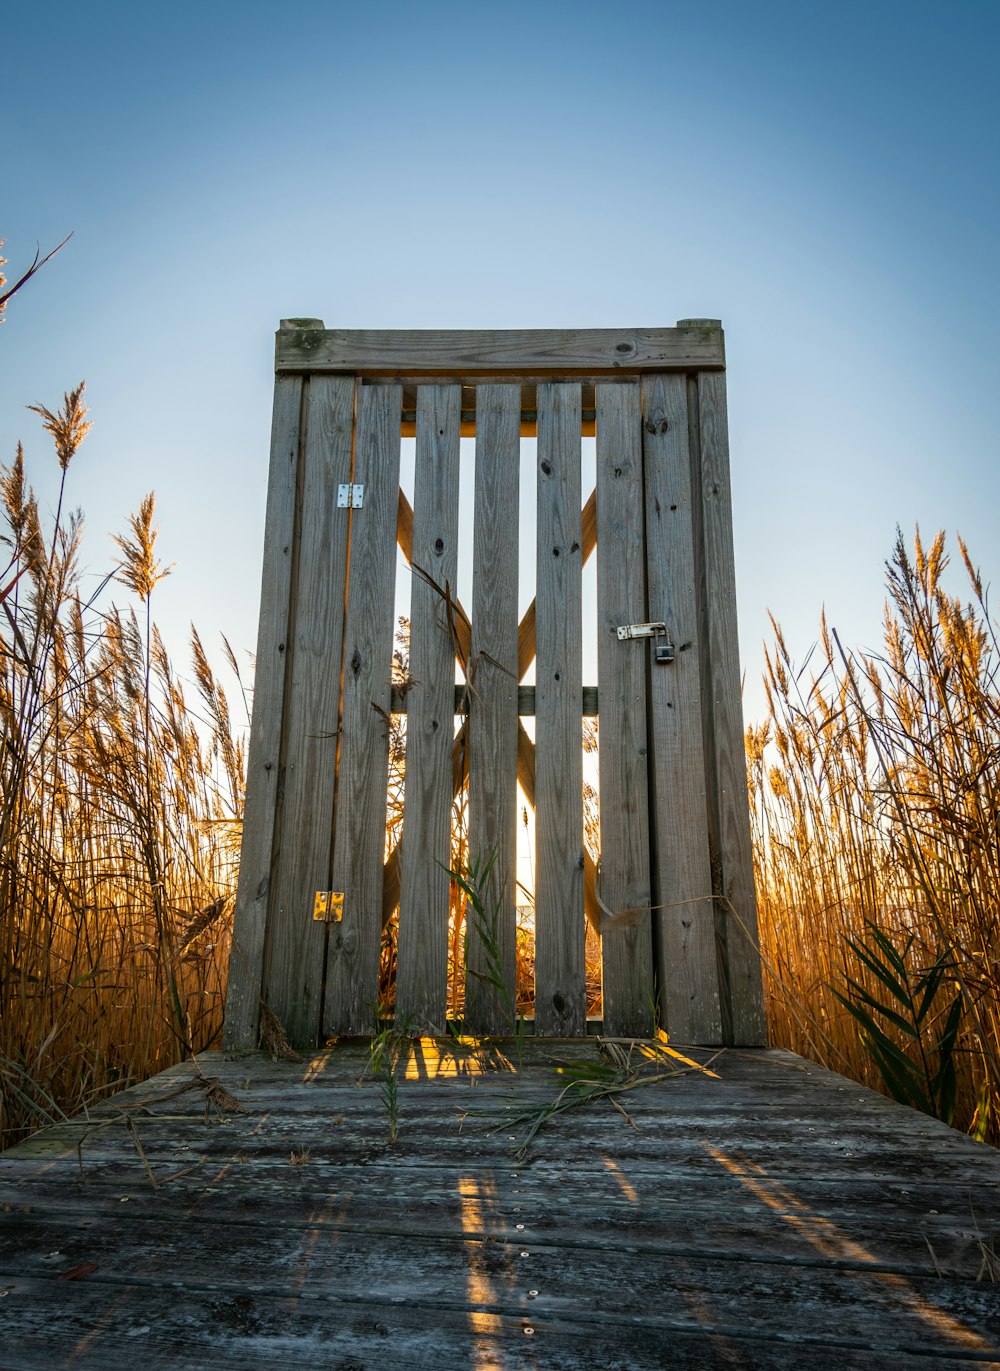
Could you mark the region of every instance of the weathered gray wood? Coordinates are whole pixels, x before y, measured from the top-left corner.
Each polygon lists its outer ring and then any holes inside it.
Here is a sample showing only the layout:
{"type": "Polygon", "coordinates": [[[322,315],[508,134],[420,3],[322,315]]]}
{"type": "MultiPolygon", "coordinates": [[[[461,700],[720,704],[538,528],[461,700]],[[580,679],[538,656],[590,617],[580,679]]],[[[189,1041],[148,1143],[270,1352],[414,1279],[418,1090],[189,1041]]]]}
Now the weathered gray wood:
{"type": "Polygon", "coordinates": [[[658,329],[484,330],[326,330],[311,328],[278,331],[275,370],[312,373],[327,371],[368,372],[390,376],[416,373],[473,375],[480,371],[521,373],[627,371],[701,370],[725,366],[723,332],[717,321],[697,321],[685,327],[658,329]]]}
{"type": "MultiPolygon", "coordinates": [[[[125,1285],[74,1279],[53,1299],[49,1282],[21,1276],[9,1288],[18,1309],[15,1338],[21,1359],[10,1371],[34,1371],[43,1366],[72,1366],[75,1371],[108,1371],[109,1326],[117,1330],[111,1365],[120,1360],[122,1336],[142,1337],[143,1364],[153,1371],[204,1371],[206,1341],[211,1343],[213,1366],[253,1371],[275,1367],[276,1348],[304,1371],[387,1366],[416,1371],[439,1371],[439,1367],[488,1367],[503,1371],[578,1371],[582,1347],[589,1365],[643,1371],[713,1371],[717,1368],[752,1367],[757,1371],[798,1371],[807,1366],[836,1366],[839,1371],[870,1371],[881,1364],[897,1371],[971,1371],[993,1361],[991,1353],[965,1355],[935,1342],[929,1350],[914,1327],[906,1329],[907,1344],[901,1346],[898,1326],[880,1338],[877,1318],[868,1310],[861,1326],[839,1335],[828,1326],[814,1333],[803,1323],[797,1286],[779,1269],[761,1275],[789,1298],[771,1302],[784,1313],[781,1325],[769,1333],[765,1310],[735,1311],[728,1291],[716,1301],[712,1288],[683,1285],[662,1314],[653,1299],[642,1312],[620,1314],[609,1297],[586,1299],[561,1281],[552,1295],[526,1294],[533,1270],[518,1265],[518,1253],[487,1247],[448,1272],[443,1293],[415,1283],[403,1297],[391,1281],[381,1280],[366,1293],[310,1292],[307,1280],[281,1294],[233,1284],[207,1292],[187,1282],[170,1298],[150,1279],[125,1285]],[[483,1293],[461,1304],[461,1290],[471,1288],[483,1293]],[[81,1329],[98,1329],[97,1338],[81,1336],[81,1329]],[[706,1328],[705,1307],[717,1315],[706,1328]],[[41,1312],[46,1295],[54,1307],[41,1312]]],[[[849,1286],[843,1283],[825,1293],[827,1306],[851,1305],[849,1286]]],[[[593,1272],[594,1290],[607,1291],[607,1281],[593,1272]]]]}
{"type": "Polygon", "coordinates": [[[256,1046],[261,996],[275,817],[278,805],[281,744],[289,633],[297,481],[303,382],[299,377],[277,377],[275,387],[264,538],[262,583],[255,677],[255,701],[248,758],[240,869],[236,900],[225,1015],[225,1044],[232,1049],[256,1046]]]}
{"type": "Polygon", "coordinates": [[[581,722],[582,658],[581,396],[579,383],[540,385],[538,394],[536,635],[536,726],[535,1025],[538,1033],[570,1037],[586,1033],[585,924],[583,913],[583,815],[581,722]]]}
{"type": "Polygon", "coordinates": [[[654,651],[649,652],[650,787],[653,866],[654,935],[661,1012],[668,1032],[680,1042],[721,1043],[722,1032],[709,847],[700,676],[702,655],[696,595],[686,377],[680,376],[645,377],[641,383],[645,482],[648,615],[651,621],[666,623],[676,656],[668,665],[656,664],[654,651]]]}
{"type": "Polygon", "coordinates": [[[709,732],[709,782],[712,794],[709,812],[717,865],[715,890],[726,902],[717,904],[716,922],[720,938],[725,996],[728,1009],[730,1041],[739,1046],[763,1045],[767,1038],[758,938],[757,916],[750,836],[739,662],[725,375],[700,374],[695,394],[699,436],[695,482],[700,495],[704,564],[705,672],[703,698],[709,732]]]}
{"type": "Polygon", "coordinates": [[[294,593],[294,625],[290,637],[292,659],[286,680],[287,731],[283,753],[283,797],[276,825],[273,885],[269,916],[265,999],[295,1042],[315,1041],[319,1024],[324,928],[312,920],[314,891],[328,888],[343,620],[343,590],[347,550],[347,523],[336,504],[338,484],[350,480],[355,383],[349,378],[319,378],[309,386],[298,523],[298,555],[294,593]]]}
{"type": "Polygon", "coordinates": [[[469,826],[471,859],[481,873],[492,858],[490,877],[481,887],[484,927],[479,927],[471,906],[467,911],[468,976],[466,986],[466,1017],[474,1032],[510,1032],[515,990],[515,931],[518,631],[519,389],[516,385],[481,385],[477,390],[477,414],[472,637],[470,669],[472,691],[469,709],[469,826]],[[490,978],[504,981],[506,995],[491,983],[490,978]]]}
{"type": "MultiPolygon", "coordinates": [[[[191,1093],[156,1104],[157,1095],[195,1075],[187,1062],[101,1106],[110,1112],[129,1104],[151,1167],[162,1176],[185,1164],[193,1169],[154,1190],[122,1124],[84,1142],[81,1173],[71,1124],[50,1131],[65,1155],[32,1141],[0,1157],[0,1269],[5,1369],[67,1365],[101,1371],[135,1345],[148,1371],[203,1367],[207,1340],[219,1367],[378,1365],[576,1368],[584,1346],[588,1364],[646,1369],[747,1366],[784,1371],[812,1365],[857,1368],[979,1367],[1000,1361],[997,1287],[976,1277],[1000,1213],[1000,1158],[996,1152],[787,1052],[722,1052],[716,1081],[695,1073],[631,1092],[624,1100],[637,1128],[600,1103],[568,1112],[541,1130],[524,1164],[513,1156],[523,1125],[503,1125],[565,1085],[544,1057],[597,1061],[594,1042],[527,1044],[523,1069],[400,1080],[400,1140],[389,1146],[384,1102],[376,1082],[356,1083],[369,1053],[363,1045],[341,1044],[298,1065],[204,1053],[200,1068],[238,1094],[253,1112],[207,1125],[191,1093]]],[[[413,1045],[413,1062],[428,1069],[439,1046],[446,1062],[482,1048],[424,1042],[413,1045]]]]}
{"type": "Polygon", "coordinates": [[[323,1023],[326,1034],[370,1032],[377,1001],[387,789],[389,715],[399,473],[401,388],[397,386],[359,387],[353,481],[364,485],[364,505],[351,513],[351,548],[347,616],[344,636],[342,718],[335,816],[332,889],[344,892],[343,919],[331,925],[327,951],[323,1023]]]}
{"type": "Polygon", "coordinates": [[[599,760],[601,846],[600,892],[603,903],[621,918],[619,923],[605,916],[602,933],[603,1013],[606,1032],[628,1034],[650,1032],[654,992],[650,914],[625,914],[651,905],[649,846],[646,711],[646,645],[642,640],[618,642],[617,625],[646,622],[640,391],[638,383],[632,386],[597,386],[597,435],[598,672],[600,699],[599,760]]]}
{"type": "Polygon", "coordinates": [[[454,645],[445,600],[421,571],[454,596],[457,576],[459,471],[460,436],[459,429],[460,386],[419,387],[417,395],[415,485],[410,623],[410,684],[407,694],[406,765],[396,1001],[396,1021],[444,1028],[447,1017],[447,953],[451,852],[452,750],[454,734],[454,645]]]}

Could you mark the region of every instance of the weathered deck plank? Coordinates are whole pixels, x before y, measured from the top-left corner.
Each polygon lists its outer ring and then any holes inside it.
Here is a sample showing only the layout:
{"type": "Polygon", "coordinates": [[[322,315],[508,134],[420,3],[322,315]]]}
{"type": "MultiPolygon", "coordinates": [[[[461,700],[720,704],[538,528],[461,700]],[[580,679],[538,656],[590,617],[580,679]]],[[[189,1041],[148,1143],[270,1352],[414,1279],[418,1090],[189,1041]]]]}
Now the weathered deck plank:
{"type": "Polygon", "coordinates": [[[90,1371],[139,1355],[146,1370],[204,1367],[394,1368],[749,1367],[927,1368],[1000,1365],[1000,1292],[980,1276],[984,1249],[1000,1224],[1000,1155],[788,1052],[726,1052],[715,1060],[716,1079],[695,1072],[632,1091],[626,1101],[632,1124],[605,1104],[574,1109],[543,1129],[520,1161],[518,1113],[548,1099],[565,1083],[552,1062],[594,1059],[595,1042],[526,1042],[519,1070],[513,1052],[418,1043],[399,1082],[399,1141],[390,1146],[379,1087],[363,1074],[367,1047],[346,1041],[299,1064],[209,1054],[199,1060],[247,1109],[207,1123],[200,1090],[166,1095],[195,1077],[188,1062],[105,1103],[86,1120],[62,1124],[0,1157],[0,1365],[7,1371],[70,1366],[90,1371]],[[160,1188],[153,1188],[123,1119],[128,1115],[160,1188]]]}

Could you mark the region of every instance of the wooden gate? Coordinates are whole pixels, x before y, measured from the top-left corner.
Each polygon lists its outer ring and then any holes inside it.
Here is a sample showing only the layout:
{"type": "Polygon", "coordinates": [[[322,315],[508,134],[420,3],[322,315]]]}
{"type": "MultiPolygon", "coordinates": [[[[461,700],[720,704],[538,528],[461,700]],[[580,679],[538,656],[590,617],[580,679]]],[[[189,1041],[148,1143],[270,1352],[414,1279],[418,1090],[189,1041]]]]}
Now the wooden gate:
{"type": "Polygon", "coordinates": [[[584,1034],[584,918],[601,930],[604,1032],[646,1035],[657,1018],[677,1042],[759,1045],[765,1042],[740,705],[722,329],[716,320],[686,320],[673,329],[497,332],[326,331],[319,320],[290,320],[279,331],[254,710],[226,1021],[229,1047],[254,1046],[265,1003],[295,1043],[372,1031],[383,926],[399,906],[396,1015],[442,1030],[445,1026],[451,806],[455,792],[467,778],[470,860],[490,873],[481,890],[492,926],[470,922],[465,1022],[476,1033],[508,1030],[514,971],[517,785],[536,810],[535,1032],[563,1037],[584,1034]],[[536,597],[517,622],[520,439],[537,437],[536,597]],[[468,614],[456,600],[460,438],[475,435],[473,590],[468,614]],[[599,716],[600,862],[586,853],[583,834],[581,720],[586,712],[599,716]],[[387,752],[390,714],[406,709],[403,840],[385,859],[387,752]],[[397,541],[412,569],[409,688],[394,693],[390,678],[397,541]],[[597,548],[597,690],[582,683],[581,567],[597,548]],[[399,487],[401,439],[415,435],[414,507],[399,487]],[[583,502],[580,443],[596,438],[596,487],[583,502]],[[536,686],[519,685],[534,659],[536,686]],[[535,714],[534,743],[520,720],[535,714]],[[456,688],[456,656],[466,683],[456,688]]]}

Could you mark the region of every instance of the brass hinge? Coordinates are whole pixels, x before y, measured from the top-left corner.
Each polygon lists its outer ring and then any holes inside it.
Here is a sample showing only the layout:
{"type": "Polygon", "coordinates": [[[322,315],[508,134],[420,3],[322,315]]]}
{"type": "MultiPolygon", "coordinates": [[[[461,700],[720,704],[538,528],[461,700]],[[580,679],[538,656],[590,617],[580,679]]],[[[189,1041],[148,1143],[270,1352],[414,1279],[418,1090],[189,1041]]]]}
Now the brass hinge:
{"type": "Polygon", "coordinates": [[[314,921],[335,922],[340,922],[343,916],[344,892],[340,891],[317,891],[315,895],[313,917],[314,921]]]}

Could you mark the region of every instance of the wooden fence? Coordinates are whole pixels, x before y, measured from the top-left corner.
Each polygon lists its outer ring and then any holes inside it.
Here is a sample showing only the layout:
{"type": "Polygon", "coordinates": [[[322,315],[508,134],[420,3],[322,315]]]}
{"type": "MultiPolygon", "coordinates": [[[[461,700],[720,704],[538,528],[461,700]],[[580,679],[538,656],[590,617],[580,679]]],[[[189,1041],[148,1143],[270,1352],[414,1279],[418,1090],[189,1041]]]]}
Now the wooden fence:
{"type": "Polygon", "coordinates": [[[723,339],[718,321],[684,320],[673,329],[495,332],[382,332],[325,330],[317,320],[290,320],[279,331],[253,724],[226,1019],[227,1046],[255,1045],[264,1002],[298,1044],[372,1031],[383,927],[399,907],[396,1016],[445,1029],[452,802],[467,783],[470,861],[490,870],[481,892],[490,923],[469,919],[465,1022],[475,1032],[509,1032],[514,972],[517,786],[536,811],[535,1032],[561,1037],[586,1033],[584,970],[585,918],[601,931],[604,1032],[648,1034],[655,1016],[676,1041],[757,1045],[765,1041],[747,806],[738,666],[723,339]],[[468,610],[456,600],[461,437],[475,437],[472,596],[468,610]],[[585,712],[599,717],[600,872],[583,844],[581,720],[585,712]],[[406,710],[405,797],[401,841],[385,859],[389,717],[406,710]],[[413,568],[408,688],[392,690],[396,542],[413,568]],[[518,550],[520,439],[537,442],[537,547],[518,550]],[[597,684],[583,687],[582,567],[597,549],[597,684]],[[536,562],[536,600],[518,621],[518,568],[526,553],[536,562]],[[402,437],[415,436],[414,505],[398,486],[402,437]],[[587,434],[596,441],[596,487],[583,498],[580,449],[587,434]],[[519,685],[534,660],[535,688],[519,685]],[[520,720],[535,714],[534,743],[520,720]]]}

